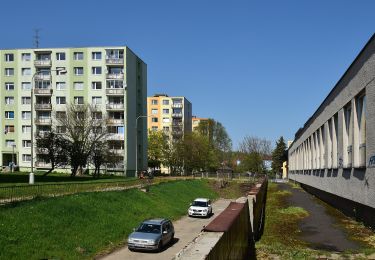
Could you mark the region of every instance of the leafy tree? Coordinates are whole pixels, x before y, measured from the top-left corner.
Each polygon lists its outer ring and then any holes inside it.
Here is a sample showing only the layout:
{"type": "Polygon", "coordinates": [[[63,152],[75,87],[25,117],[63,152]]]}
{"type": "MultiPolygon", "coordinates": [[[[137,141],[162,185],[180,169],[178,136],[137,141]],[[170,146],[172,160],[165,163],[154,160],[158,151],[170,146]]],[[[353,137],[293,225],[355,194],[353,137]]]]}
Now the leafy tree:
{"type": "Polygon", "coordinates": [[[282,166],[283,162],[287,160],[286,154],[285,152],[287,148],[283,137],[281,136],[277,142],[276,141],[276,146],[272,153],[272,172],[274,175],[280,173],[281,171],[282,166]]]}
{"type": "Polygon", "coordinates": [[[185,169],[189,172],[204,170],[208,170],[210,163],[210,148],[208,138],[197,133],[193,133],[185,134],[184,143],[184,165],[185,169]]]}
{"type": "Polygon", "coordinates": [[[148,167],[155,169],[156,168],[160,168],[160,167],[162,163],[165,159],[164,158],[165,153],[163,153],[163,150],[167,144],[167,136],[161,131],[152,131],[150,130],[148,134],[148,167]]]}
{"type": "Polygon", "coordinates": [[[36,148],[37,152],[42,159],[47,162],[51,162],[51,168],[42,176],[45,176],[52,172],[55,169],[67,165],[69,160],[68,155],[66,151],[68,150],[69,144],[61,135],[52,130],[52,131],[42,133],[37,133],[36,142],[36,148]]]}

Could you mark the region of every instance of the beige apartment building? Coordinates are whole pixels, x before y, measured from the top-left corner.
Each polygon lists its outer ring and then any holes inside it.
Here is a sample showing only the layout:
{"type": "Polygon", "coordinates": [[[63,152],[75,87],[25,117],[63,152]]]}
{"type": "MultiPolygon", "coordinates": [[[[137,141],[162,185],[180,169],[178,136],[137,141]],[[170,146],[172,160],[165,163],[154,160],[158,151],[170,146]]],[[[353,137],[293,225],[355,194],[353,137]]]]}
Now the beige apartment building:
{"type": "Polygon", "coordinates": [[[192,130],[193,132],[196,131],[197,127],[199,126],[200,122],[203,122],[208,121],[208,118],[200,118],[196,116],[192,116],[192,130]]]}
{"type": "Polygon", "coordinates": [[[155,130],[153,131],[161,130],[165,133],[170,136],[171,140],[181,138],[184,134],[192,131],[192,103],[185,98],[181,96],[177,97],[170,97],[165,94],[156,94],[153,96],[147,98],[147,107],[148,123],[147,125],[149,130],[155,130]]]}

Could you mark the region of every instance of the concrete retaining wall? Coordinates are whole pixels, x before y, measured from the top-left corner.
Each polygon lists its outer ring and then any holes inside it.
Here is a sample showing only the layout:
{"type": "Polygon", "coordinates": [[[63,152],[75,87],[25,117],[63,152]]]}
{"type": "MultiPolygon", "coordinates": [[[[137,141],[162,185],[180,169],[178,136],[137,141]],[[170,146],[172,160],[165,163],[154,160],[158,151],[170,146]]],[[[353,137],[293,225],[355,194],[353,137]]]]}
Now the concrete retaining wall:
{"type": "Polygon", "coordinates": [[[259,239],[262,234],[264,225],[265,207],[267,192],[267,187],[268,183],[266,178],[255,185],[250,191],[247,197],[239,198],[236,202],[232,202],[227,208],[208,225],[204,229],[194,241],[178,253],[174,259],[206,259],[210,260],[231,259],[255,259],[255,241],[259,239]]]}

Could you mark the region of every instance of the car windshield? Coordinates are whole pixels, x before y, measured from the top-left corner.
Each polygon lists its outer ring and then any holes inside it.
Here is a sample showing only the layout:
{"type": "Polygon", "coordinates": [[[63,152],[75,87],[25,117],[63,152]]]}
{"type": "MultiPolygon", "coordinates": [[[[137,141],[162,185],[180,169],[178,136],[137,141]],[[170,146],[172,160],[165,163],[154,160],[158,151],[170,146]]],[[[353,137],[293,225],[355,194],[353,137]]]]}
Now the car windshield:
{"type": "Polygon", "coordinates": [[[142,223],[140,227],[137,230],[137,232],[148,233],[154,233],[156,234],[161,233],[161,225],[155,224],[148,224],[142,223]]]}
{"type": "Polygon", "coordinates": [[[203,207],[207,207],[207,202],[199,201],[193,201],[192,206],[203,207]]]}

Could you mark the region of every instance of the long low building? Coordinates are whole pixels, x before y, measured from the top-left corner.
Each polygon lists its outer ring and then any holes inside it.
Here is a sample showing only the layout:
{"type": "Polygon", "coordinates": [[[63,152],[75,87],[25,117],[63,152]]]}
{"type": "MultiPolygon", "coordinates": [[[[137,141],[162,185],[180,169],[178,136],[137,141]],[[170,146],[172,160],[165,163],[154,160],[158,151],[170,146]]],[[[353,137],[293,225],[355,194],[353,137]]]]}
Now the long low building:
{"type": "Polygon", "coordinates": [[[375,226],[375,84],[375,36],[374,34],[316,111],[296,134],[295,139],[288,151],[289,161],[289,179],[294,180],[302,184],[304,188],[337,207],[346,213],[352,215],[365,222],[375,226]]]}

